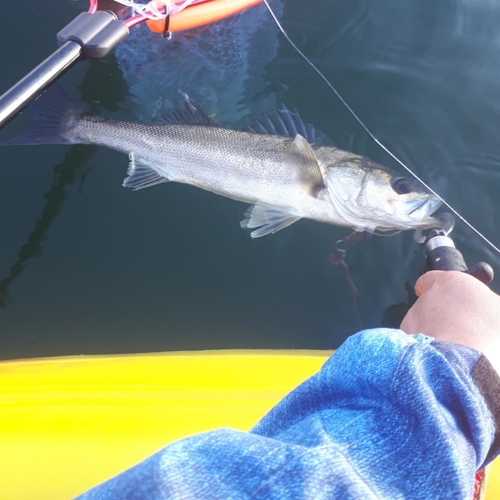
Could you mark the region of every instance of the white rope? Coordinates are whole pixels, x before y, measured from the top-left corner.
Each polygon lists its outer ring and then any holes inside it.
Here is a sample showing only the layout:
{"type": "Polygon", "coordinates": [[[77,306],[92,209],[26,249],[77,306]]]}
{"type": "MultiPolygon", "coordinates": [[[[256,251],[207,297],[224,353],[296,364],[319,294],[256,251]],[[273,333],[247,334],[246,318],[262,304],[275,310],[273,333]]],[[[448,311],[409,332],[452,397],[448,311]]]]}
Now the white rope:
{"type": "Polygon", "coordinates": [[[148,4],[138,3],[133,0],[115,0],[116,2],[121,4],[134,10],[135,13],[141,15],[145,18],[151,20],[159,20],[164,19],[170,15],[175,14],[192,4],[194,0],[185,0],[182,4],[177,4],[170,0],[151,0],[148,4]],[[161,6],[165,8],[165,12],[160,11],[161,6]]]}

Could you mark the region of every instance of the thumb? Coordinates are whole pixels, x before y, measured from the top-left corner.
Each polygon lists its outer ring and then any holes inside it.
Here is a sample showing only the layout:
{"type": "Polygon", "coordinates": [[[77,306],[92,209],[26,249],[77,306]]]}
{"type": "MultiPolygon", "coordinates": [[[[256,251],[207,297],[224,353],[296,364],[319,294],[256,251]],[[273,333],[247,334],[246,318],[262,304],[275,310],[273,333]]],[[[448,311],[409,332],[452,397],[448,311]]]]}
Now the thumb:
{"type": "Polygon", "coordinates": [[[429,271],[424,274],[420,276],[415,285],[415,292],[418,298],[419,297],[430,289],[436,282],[438,280],[443,277],[441,275],[447,271],[429,271]]]}

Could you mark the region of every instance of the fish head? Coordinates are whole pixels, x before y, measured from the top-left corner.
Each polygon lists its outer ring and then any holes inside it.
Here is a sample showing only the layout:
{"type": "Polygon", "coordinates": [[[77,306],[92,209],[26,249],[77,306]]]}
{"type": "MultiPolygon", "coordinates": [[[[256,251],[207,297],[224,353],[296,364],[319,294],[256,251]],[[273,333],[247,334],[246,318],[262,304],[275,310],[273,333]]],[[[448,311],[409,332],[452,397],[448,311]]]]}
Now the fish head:
{"type": "Polygon", "coordinates": [[[432,216],[441,204],[440,200],[426,189],[418,181],[403,176],[364,157],[354,156],[344,161],[338,162],[326,170],[326,186],[331,199],[336,209],[345,220],[347,225],[359,231],[382,231],[416,229],[437,228],[442,226],[442,221],[432,216]]]}

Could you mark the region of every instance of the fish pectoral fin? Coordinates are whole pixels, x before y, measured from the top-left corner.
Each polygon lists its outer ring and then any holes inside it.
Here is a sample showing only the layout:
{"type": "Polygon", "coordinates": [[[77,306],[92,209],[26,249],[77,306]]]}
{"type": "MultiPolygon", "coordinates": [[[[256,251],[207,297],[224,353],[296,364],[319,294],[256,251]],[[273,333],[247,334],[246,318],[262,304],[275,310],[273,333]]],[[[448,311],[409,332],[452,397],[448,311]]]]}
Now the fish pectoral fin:
{"type": "Polygon", "coordinates": [[[127,171],[127,176],[124,180],[122,185],[134,190],[138,190],[169,181],[169,179],[160,175],[140,158],[135,158],[134,153],[130,151],[129,156],[129,163],[127,171]]]}
{"type": "Polygon", "coordinates": [[[309,195],[316,197],[320,191],[324,189],[325,185],[323,180],[323,176],[313,149],[306,139],[298,133],[290,146],[290,162],[296,174],[299,181],[309,195]]]}
{"type": "Polygon", "coordinates": [[[245,213],[245,217],[240,224],[242,228],[257,229],[251,233],[251,237],[255,238],[274,233],[289,226],[301,218],[299,215],[291,213],[285,209],[262,203],[257,203],[249,208],[245,213]]]}

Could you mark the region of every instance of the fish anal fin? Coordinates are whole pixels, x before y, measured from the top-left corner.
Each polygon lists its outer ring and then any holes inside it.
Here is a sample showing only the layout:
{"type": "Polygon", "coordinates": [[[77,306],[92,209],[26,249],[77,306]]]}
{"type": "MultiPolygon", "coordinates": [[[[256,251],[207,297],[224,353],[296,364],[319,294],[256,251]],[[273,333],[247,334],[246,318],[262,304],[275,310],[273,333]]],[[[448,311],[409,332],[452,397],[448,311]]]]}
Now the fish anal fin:
{"type": "Polygon", "coordinates": [[[249,208],[246,212],[244,220],[240,223],[241,227],[250,229],[259,228],[251,233],[252,239],[274,233],[289,226],[300,219],[301,216],[290,212],[286,209],[262,203],[257,203],[249,208]]]}
{"type": "Polygon", "coordinates": [[[149,187],[169,181],[169,179],[160,175],[140,158],[136,158],[133,152],[129,152],[129,165],[127,171],[127,176],[124,180],[122,186],[137,190],[149,187]]]}
{"type": "Polygon", "coordinates": [[[298,179],[308,194],[315,198],[325,187],[323,176],[314,152],[311,146],[305,138],[299,134],[297,134],[290,146],[290,161],[292,166],[295,170],[298,179]]]}

